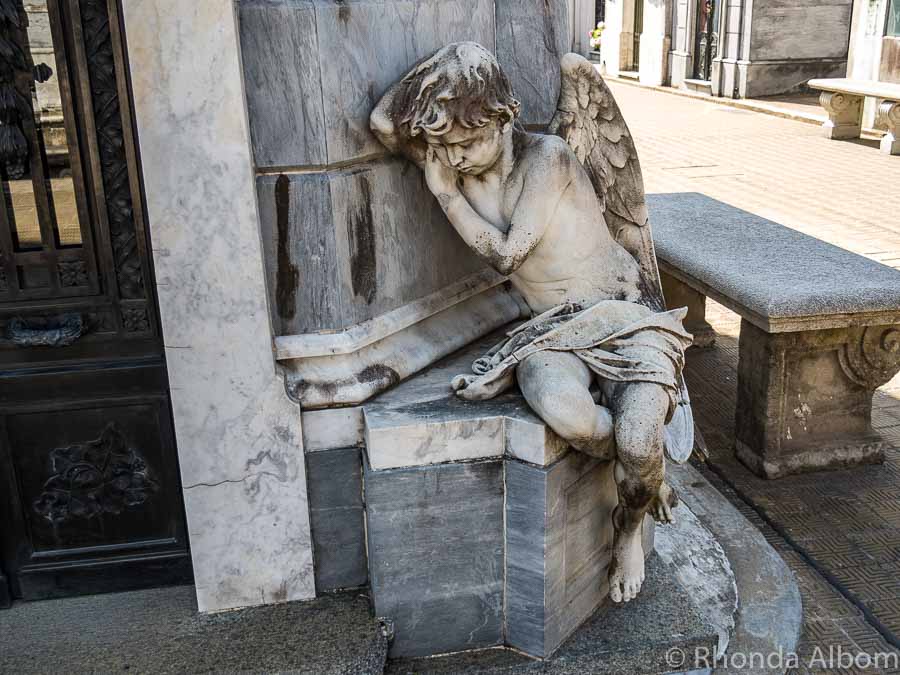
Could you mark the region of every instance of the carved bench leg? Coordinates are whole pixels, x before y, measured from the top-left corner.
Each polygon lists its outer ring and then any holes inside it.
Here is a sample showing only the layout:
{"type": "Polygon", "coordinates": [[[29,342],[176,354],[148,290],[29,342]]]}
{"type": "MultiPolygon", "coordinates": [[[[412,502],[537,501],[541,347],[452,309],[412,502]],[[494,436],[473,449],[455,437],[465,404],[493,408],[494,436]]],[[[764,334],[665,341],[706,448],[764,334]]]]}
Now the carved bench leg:
{"type": "Polygon", "coordinates": [[[820,96],[820,104],[828,112],[829,120],[824,123],[823,128],[826,137],[832,139],[854,139],[860,136],[864,97],[836,92],[823,92],[820,96]]]}
{"type": "Polygon", "coordinates": [[[891,155],[900,155],[900,116],[900,102],[885,101],[880,104],[878,111],[878,121],[886,126],[887,130],[887,134],[882,138],[880,146],[882,152],[891,155]]]}
{"type": "Polygon", "coordinates": [[[693,335],[694,339],[693,346],[700,348],[712,347],[715,342],[715,331],[705,318],[706,298],[707,297],[673,277],[661,272],[662,287],[668,308],[688,307],[688,313],[684,323],[685,329],[693,335]]]}
{"type": "Polygon", "coordinates": [[[736,420],[736,452],[739,459],[758,475],[769,478],[804,472],[883,462],[886,443],[871,427],[872,399],[875,389],[890,380],[900,369],[900,326],[867,327],[775,334],[768,334],[744,320],[741,327],[736,420]]]}

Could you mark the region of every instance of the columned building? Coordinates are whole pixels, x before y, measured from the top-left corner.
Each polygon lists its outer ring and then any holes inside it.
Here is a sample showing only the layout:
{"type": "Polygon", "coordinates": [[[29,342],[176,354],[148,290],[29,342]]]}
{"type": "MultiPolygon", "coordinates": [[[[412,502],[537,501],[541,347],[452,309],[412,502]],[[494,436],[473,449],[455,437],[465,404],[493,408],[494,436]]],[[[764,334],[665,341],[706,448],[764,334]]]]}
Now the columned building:
{"type": "MultiPolygon", "coordinates": [[[[853,7],[853,15],[848,58],[847,77],[864,80],[873,80],[896,83],[900,83],[900,0],[855,0],[853,7]]],[[[879,101],[870,98],[866,100],[862,126],[870,128],[878,124],[876,119],[879,101]]]]}
{"type": "Polygon", "coordinates": [[[604,34],[603,59],[607,74],[633,77],[648,85],[669,85],[706,91],[713,95],[734,98],[756,97],[801,91],[810,78],[841,77],[846,74],[853,0],[834,0],[812,5],[791,3],[784,0],[606,0],[606,30],[604,34]]]}

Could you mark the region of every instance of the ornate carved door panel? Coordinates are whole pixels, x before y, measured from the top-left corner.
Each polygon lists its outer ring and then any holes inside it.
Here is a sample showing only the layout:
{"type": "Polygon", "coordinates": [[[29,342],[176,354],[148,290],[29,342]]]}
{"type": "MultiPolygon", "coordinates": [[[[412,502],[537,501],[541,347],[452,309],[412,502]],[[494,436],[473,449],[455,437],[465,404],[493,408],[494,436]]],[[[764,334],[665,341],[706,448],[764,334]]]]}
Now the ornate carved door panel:
{"type": "Polygon", "coordinates": [[[166,375],[147,234],[143,219],[139,165],[133,133],[124,45],[116,0],[0,0],[0,286],[0,518],[0,581],[14,597],[30,599],[189,581],[190,569],[166,375]]]}

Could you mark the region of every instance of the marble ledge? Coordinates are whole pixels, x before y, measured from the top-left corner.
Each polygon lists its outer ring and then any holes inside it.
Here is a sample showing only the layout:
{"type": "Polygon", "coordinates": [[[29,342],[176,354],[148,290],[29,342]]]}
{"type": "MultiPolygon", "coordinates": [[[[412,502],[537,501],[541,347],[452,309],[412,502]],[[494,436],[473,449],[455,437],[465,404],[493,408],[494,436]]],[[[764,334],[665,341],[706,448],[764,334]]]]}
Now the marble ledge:
{"type": "Polygon", "coordinates": [[[348,354],[358,351],[454,306],[503,283],[505,279],[492,270],[484,269],[465,277],[445,288],[379,316],[341,331],[299,334],[275,337],[276,358],[281,361],[293,359],[348,354]]]}
{"type": "Polygon", "coordinates": [[[303,440],[306,453],[352,446],[365,446],[372,471],[377,470],[509,457],[539,466],[551,465],[568,453],[568,446],[533,413],[518,391],[504,394],[490,401],[470,402],[459,399],[449,387],[452,376],[470,371],[471,363],[503,337],[505,331],[499,330],[472,343],[420,373],[368,402],[356,407],[324,410],[307,410],[302,413],[303,440]]]}
{"type": "Polygon", "coordinates": [[[280,361],[285,373],[288,392],[303,410],[357,405],[394,386],[446,356],[489,333],[520,318],[523,314],[523,304],[501,283],[478,293],[387,336],[348,353],[285,359],[280,361]]]}

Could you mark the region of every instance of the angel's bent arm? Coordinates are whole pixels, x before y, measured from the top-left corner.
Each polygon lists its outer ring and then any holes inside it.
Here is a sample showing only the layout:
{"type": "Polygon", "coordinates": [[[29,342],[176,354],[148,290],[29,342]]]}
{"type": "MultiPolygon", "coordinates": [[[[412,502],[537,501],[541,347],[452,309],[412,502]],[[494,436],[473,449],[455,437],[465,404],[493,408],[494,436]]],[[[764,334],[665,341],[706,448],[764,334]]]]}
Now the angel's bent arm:
{"type": "Polygon", "coordinates": [[[406,84],[401,80],[390,87],[373,110],[370,116],[370,129],[384,146],[392,153],[401,154],[421,168],[424,167],[426,144],[411,138],[395,126],[393,118],[397,114],[395,102],[402,89],[406,84]]]}
{"type": "Polygon", "coordinates": [[[571,175],[561,175],[548,171],[546,167],[555,163],[541,161],[545,158],[534,158],[535,167],[526,173],[522,191],[512,215],[509,229],[505,234],[480,216],[472,207],[466,198],[458,189],[438,194],[439,203],[453,226],[467,244],[501,274],[508,275],[516,271],[524,262],[541,240],[551,222],[562,197],[572,181],[571,175]]]}

